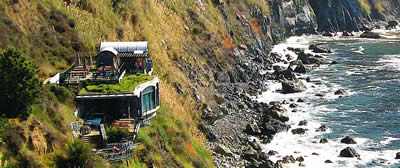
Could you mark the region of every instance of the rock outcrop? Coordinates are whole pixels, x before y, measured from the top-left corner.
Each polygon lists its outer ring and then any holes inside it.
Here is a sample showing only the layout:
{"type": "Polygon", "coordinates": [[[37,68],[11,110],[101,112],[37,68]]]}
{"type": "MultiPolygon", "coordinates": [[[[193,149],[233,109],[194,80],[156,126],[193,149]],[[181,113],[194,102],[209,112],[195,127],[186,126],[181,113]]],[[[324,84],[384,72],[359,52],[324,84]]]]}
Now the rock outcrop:
{"type": "Polygon", "coordinates": [[[359,158],[360,156],[355,149],[351,148],[352,147],[348,147],[342,150],[341,151],[339,156],[342,157],[351,157],[351,158],[355,157],[359,158]]]}

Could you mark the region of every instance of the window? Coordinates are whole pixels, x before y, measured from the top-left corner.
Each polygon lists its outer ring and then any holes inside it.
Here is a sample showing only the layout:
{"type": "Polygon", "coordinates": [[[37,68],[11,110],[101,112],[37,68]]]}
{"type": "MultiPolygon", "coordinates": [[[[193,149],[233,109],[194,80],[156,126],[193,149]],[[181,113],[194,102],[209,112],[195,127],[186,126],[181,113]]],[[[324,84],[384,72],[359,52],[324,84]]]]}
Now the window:
{"type": "Polygon", "coordinates": [[[149,87],[145,89],[142,94],[142,112],[146,112],[155,108],[155,91],[154,87],[149,87]]]}

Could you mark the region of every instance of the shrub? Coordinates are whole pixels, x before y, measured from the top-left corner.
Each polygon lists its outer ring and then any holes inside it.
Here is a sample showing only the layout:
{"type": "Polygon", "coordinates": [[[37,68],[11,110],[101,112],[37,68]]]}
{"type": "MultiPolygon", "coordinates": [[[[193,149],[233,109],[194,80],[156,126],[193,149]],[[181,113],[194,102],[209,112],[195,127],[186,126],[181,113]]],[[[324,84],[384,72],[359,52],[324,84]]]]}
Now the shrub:
{"type": "Polygon", "coordinates": [[[90,157],[94,155],[91,153],[91,149],[89,145],[83,143],[81,140],[75,139],[70,145],[66,145],[65,150],[63,153],[58,153],[55,157],[55,159],[56,167],[60,168],[69,167],[67,168],[74,167],[86,167],[87,164],[90,158],[90,157]]]}
{"type": "Polygon", "coordinates": [[[40,92],[40,82],[38,77],[36,73],[36,68],[32,62],[28,61],[26,57],[18,50],[14,48],[8,48],[1,53],[0,54],[0,107],[2,110],[6,117],[16,117],[25,118],[29,115],[31,111],[30,106],[34,103],[40,92]]]}
{"type": "Polygon", "coordinates": [[[106,134],[108,138],[108,141],[111,143],[117,143],[123,140],[123,139],[128,137],[129,136],[129,132],[125,129],[117,127],[110,127],[106,128],[106,134]]]}

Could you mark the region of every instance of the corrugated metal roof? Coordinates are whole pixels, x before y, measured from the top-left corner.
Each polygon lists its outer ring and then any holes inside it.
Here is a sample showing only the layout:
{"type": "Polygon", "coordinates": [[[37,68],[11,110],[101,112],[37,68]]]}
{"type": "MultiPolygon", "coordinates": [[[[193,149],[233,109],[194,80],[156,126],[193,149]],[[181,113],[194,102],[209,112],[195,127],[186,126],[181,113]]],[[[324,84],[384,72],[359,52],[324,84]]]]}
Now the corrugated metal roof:
{"type": "Polygon", "coordinates": [[[102,42],[100,46],[100,51],[101,51],[105,48],[106,48],[110,47],[115,49],[116,51],[121,52],[129,52],[140,51],[147,52],[148,48],[148,42],[146,41],[139,41],[137,42],[102,42]]]}
{"type": "Polygon", "coordinates": [[[118,55],[119,57],[124,58],[130,58],[134,57],[135,58],[144,57],[148,57],[148,56],[147,52],[142,53],[126,52],[120,52],[118,55]]]}
{"type": "Polygon", "coordinates": [[[118,50],[117,52],[114,48],[110,47],[107,47],[102,49],[101,48],[100,52],[108,51],[114,54],[114,55],[118,55],[118,50]]]}

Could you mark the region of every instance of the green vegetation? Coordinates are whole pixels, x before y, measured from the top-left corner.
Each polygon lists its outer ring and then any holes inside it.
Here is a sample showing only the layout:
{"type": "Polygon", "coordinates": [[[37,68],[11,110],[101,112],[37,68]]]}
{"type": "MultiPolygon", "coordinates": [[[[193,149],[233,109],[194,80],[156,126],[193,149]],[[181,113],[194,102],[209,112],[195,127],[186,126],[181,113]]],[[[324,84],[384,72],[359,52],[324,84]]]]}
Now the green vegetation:
{"type": "Polygon", "coordinates": [[[360,5],[360,6],[366,14],[370,15],[371,13],[371,6],[368,0],[357,0],[360,5]]]}
{"type": "Polygon", "coordinates": [[[166,152],[170,152],[181,163],[183,167],[213,167],[211,155],[209,153],[204,147],[187,132],[188,128],[182,121],[171,118],[171,109],[167,105],[163,105],[159,111],[159,115],[157,115],[150,126],[142,128],[139,133],[137,141],[145,143],[135,150],[135,154],[139,157],[141,162],[148,163],[153,163],[157,165],[163,165],[167,167],[174,165],[168,158],[163,158],[166,152]],[[159,149],[157,144],[161,143],[164,149],[159,149]]]}
{"type": "Polygon", "coordinates": [[[28,61],[26,57],[18,50],[14,48],[8,48],[1,53],[0,54],[0,107],[2,110],[2,115],[5,115],[6,117],[13,118],[17,117],[24,118],[28,117],[31,111],[30,106],[35,102],[40,90],[40,82],[38,77],[36,74],[36,69],[32,62],[28,61]]]}
{"type": "Polygon", "coordinates": [[[90,84],[83,84],[83,87],[79,93],[79,94],[96,93],[125,93],[134,91],[134,90],[138,85],[148,81],[151,81],[154,77],[147,74],[143,74],[139,73],[140,74],[133,74],[135,75],[129,74],[125,75],[119,84],[95,84],[93,85],[89,83],[90,84]]]}
{"type": "Polygon", "coordinates": [[[108,138],[108,142],[111,143],[117,143],[122,141],[120,140],[124,140],[123,139],[128,137],[129,135],[129,133],[127,129],[116,127],[110,127],[106,128],[106,134],[108,138]]]}
{"type": "Polygon", "coordinates": [[[92,167],[89,161],[94,158],[94,153],[91,152],[91,148],[89,145],[85,144],[80,140],[75,139],[72,143],[73,144],[65,145],[65,150],[62,152],[55,155],[55,160],[54,158],[57,167],[63,168],[82,167],[92,167]]]}

